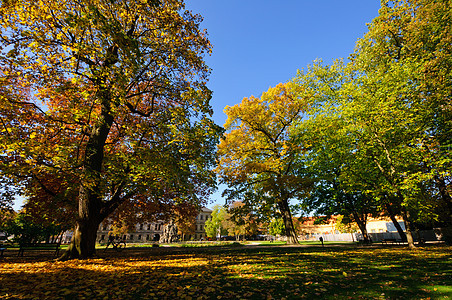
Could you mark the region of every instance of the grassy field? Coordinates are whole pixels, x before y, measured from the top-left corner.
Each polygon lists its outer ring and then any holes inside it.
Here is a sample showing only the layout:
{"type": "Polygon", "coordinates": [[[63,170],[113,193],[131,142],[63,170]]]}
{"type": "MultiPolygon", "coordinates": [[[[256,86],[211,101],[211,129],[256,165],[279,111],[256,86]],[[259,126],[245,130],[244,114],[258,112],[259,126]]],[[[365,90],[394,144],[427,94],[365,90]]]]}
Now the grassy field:
{"type": "Polygon", "coordinates": [[[7,256],[0,261],[0,299],[304,299],[452,299],[452,247],[442,246],[429,246],[411,251],[401,246],[360,248],[349,246],[328,245],[324,247],[310,246],[287,247],[281,246],[238,246],[233,247],[179,248],[130,248],[119,253],[111,250],[99,250],[97,258],[82,261],[52,262],[49,257],[29,256],[22,258],[7,256]]]}

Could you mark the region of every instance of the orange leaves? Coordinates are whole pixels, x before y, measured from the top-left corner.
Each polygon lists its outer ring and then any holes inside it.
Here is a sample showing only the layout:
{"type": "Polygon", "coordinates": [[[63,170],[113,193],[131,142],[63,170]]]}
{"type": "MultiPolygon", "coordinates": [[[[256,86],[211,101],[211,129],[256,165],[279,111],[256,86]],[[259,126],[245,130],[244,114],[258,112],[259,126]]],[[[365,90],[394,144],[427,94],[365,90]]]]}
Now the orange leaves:
{"type": "Polygon", "coordinates": [[[263,299],[336,298],[340,299],[353,298],[379,298],[383,293],[389,297],[409,299],[426,298],[446,298],[450,292],[450,247],[439,247],[431,246],[427,249],[420,249],[414,252],[399,248],[389,249],[360,249],[332,247],[325,251],[318,248],[280,248],[276,247],[247,249],[243,251],[227,250],[211,250],[204,252],[200,249],[195,253],[158,249],[149,250],[149,252],[128,249],[115,257],[91,259],[82,261],[52,262],[29,262],[13,257],[6,257],[0,265],[0,298],[5,299],[222,299],[263,299]]]}
{"type": "MultiPolygon", "coordinates": [[[[11,177],[17,178],[16,174],[22,173],[18,180],[43,182],[45,177],[73,178],[71,189],[82,191],[75,197],[80,201],[95,201],[102,205],[85,205],[92,210],[87,215],[104,218],[117,208],[126,212],[121,215],[135,215],[149,207],[170,207],[169,203],[185,201],[195,205],[200,205],[216,182],[211,167],[214,162],[215,145],[220,131],[209,119],[211,108],[209,104],[210,92],[205,86],[209,71],[204,61],[204,54],[212,49],[205,34],[198,29],[202,18],[182,9],[184,1],[105,1],[101,0],[85,1],[66,0],[58,2],[19,0],[0,6],[0,65],[5,69],[3,73],[14,76],[20,87],[25,87],[37,93],[26,98],[33,106],[29,113],[21,111],[29,105],[24,103],[10,112],[2,132],[15,130],[0,147],[18,156],[17,165],[0,163],[1,171],[7,168],[11,177]],[[17,121],[24,124],[18,131],[17,121]]],[[[12,103],[21,96],[15,83],[2,81],[0,94],[12,103]]],[[[61,194],[48,198],[52,204],[58,204],[68,196],[61,194]]],[[[142,214],[155,215],[155,210],[147,210],[142,214]]],[[[3,107],[0,103],[0,113],[3,118],[3,107]]]]}
{"type": "MultiPolygon", "coordinates": [[[[228,116],[225,127],[228,131],[218,146],[219,164],[216,170],[222,179],[231,185],[252,181],[259,177],[261,181],[267,181],[276,175],[279,179],[293,173],[294,160],[301,151],[299,143],[294,143],[291,137],[291,132],[302,118],[307,107],[309,95],[302,86],[289,82],[270,89],[259,98],[254,97],[244,98],[241,103],[232,107],[226,107],[225,112],[228,116]]],[[[271,184],[263,189],[270,192],[275,187],[271,184]]],[[[283,185],[291,182],[277,182],[283,185]]]]}

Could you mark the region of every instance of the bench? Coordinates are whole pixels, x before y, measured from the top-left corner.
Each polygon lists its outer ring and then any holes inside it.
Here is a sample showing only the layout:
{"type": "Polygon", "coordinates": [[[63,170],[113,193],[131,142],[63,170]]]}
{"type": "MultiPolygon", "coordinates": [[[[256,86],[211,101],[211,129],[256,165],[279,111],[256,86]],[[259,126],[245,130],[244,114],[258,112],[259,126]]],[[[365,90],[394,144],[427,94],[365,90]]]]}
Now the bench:
{"type": "Polygon", "coordinates": [[[23,256],[25,250],[40,251],[54,251],[54,256],[57,256],[59,252],[60,247],[60,243],[25,243],[20,245],[19,249],[18,256],[23,256]]]}
{"type": "Polygon", "coordinates": [[[373,245],[372,244],[372,240],[364,241],[366,240],[358,240],[357,243],[358,241],[358,245],[369,246],[373,245]]]}
{"type": "Polygon", "coordinates": [[[392,243],[396,243],[398,244],[402,242],[401,240],[398,240],[394,238],[385,238],[387,239],[383,239],[381,242],[385,244],[392,243]]]}

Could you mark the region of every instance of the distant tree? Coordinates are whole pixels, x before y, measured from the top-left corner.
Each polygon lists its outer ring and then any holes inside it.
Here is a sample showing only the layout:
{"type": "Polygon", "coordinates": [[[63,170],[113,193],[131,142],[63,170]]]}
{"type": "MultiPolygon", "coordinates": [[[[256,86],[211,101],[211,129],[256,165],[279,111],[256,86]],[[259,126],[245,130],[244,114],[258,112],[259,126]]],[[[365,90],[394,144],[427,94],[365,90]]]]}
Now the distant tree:
{"type": "Polygon", "coordinates": [[[8,224],[10,224],[16,217],[17,213],[11,208],[0,208],[0,232],[6,232],[8,224]]]}
{"type": "Polygon", "coordinates": [[[284,223],[282,219],[280,218],[275,218],[271,220],[271,221],[268,228],[269,234],[275,236],[280,235],[284,235],[285,233],[284,223]]]}
{"type": "Polygon", "coordinates": [[[175,223],[177,227],[178,231],[178,235],[182,236],[182,240],[185,240],[185,236],[195,234],[196,230],[196,218],[199,214],[200,210],[198,206],[187,204],[180,204],[175,207],[174,214],[175,223]]]}
{"type": "Polygon", "coordinates": [[[245,236],[251,236],[257,233],[257,224],[258,220],[256,216],[249,209],[243,202],[239,201],[235,201],[229,205],[224,223],[230,235],[236,236],[236,239],[245,238],[245,236]]]}
{"type": "Polygon", "coordinates": [[[212,212],[211,217],[210,219],[205,222],[205,231],[207,236],[211,238],[214,238],[218,236],[218,234],[222,235],[226,235],[228,232],[223,223],[225,220],[227,213],[227,211],[225,207],[219,205],[215,205],[212,212]]]}
{"type": "Polygon", "coordinates": [[[359,228],[357,225],[350,216],[338,215],[335,221],[335,229],[341,233],[351,233],[356,232],[359,228]]]}
{"type": "Polygon", "coordinates": [[[32,217],[23,212],[16,215],[13,219],[9,219],[5,224],[2,229],[6,234],[8,238],[12,236],[12,240],[20,244],[25,243],[33,243],[45,241],[46,242],[53,242],[57,240],[61,235],[64,231],[61,226],[54,224],[49,223],[45,224],[34,222],[32,217]]]}

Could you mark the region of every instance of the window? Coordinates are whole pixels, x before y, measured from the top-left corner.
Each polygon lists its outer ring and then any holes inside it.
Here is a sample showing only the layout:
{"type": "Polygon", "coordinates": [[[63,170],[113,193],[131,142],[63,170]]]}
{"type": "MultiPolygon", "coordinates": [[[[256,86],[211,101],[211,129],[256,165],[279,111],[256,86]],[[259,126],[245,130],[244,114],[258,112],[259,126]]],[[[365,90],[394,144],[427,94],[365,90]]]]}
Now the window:
{"type": "Polygon", "coordinates": [[[157,231],[159,226],[157,225],[159,224],[155,224],[155,230],[157,231]]]}
{"type": "Polygon", "coordinates": [[[200,220],[203,220],[203,215],[200,215],[200,220]]]}
{"type": "Polygon", "coordinates": [[[134,236],[132,235],[130,235],[129,238],[131,240],[133,240],[134,236]]]}
{"type": "Polygon", "coordinates": [[[138,235],[138,238],[136,239],[141,240],[141,235],[138,235]]]}
{"type": "Polygon", "coordinates": [[[140,224],[140,230],[143,230],[143,224],[140,224]]]}

